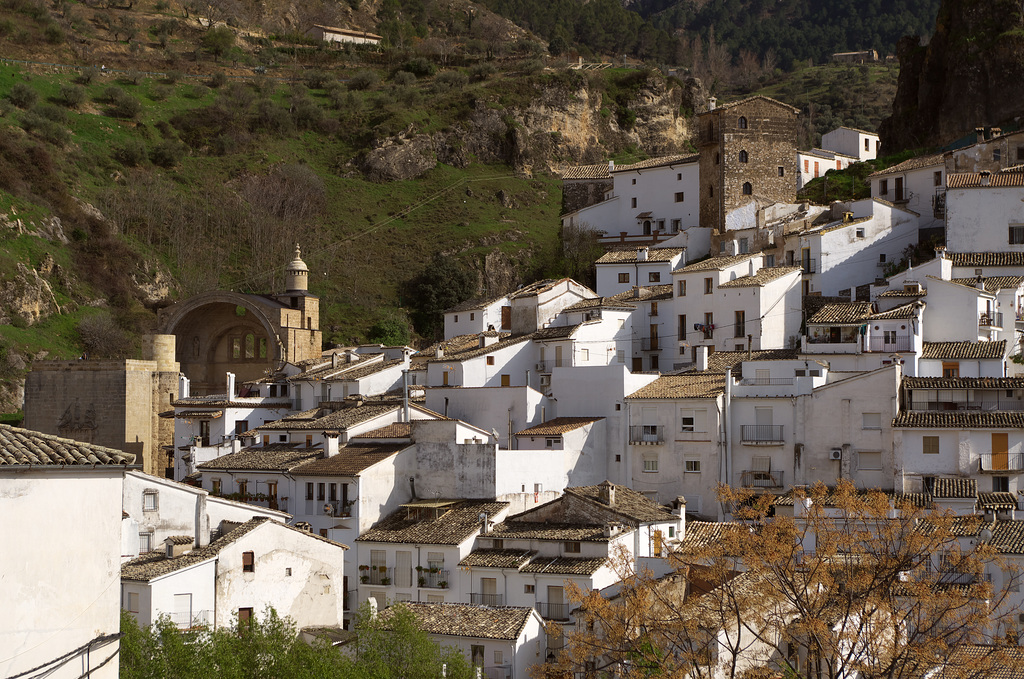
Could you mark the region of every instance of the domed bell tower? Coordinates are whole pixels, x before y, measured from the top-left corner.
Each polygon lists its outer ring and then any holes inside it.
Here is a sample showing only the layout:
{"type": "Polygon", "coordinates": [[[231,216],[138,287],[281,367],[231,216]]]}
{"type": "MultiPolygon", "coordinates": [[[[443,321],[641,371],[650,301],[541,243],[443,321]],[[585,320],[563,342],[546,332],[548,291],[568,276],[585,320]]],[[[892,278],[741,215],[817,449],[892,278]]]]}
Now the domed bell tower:
{"type": "Polygon", "coordinates": [[[301,257],[300,247],[296,243],[293,258],[286,266],[285,291],[274,297],[287,308],[282,310],[282,324],[284,347],[284,360],[294,362],[319,357],[322,350],[322,337],[319,326],[319,299],[308,292],[309,269],[301,257]]]}

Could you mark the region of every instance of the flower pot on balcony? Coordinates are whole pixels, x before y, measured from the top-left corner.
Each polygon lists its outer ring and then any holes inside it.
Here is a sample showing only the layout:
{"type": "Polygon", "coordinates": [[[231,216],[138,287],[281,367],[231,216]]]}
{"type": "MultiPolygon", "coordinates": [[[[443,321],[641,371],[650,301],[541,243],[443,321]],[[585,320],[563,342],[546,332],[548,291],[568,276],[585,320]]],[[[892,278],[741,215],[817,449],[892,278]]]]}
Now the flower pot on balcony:
{"type": "Polygon", "coordinates": [[[359,579],[361,584],[368,584],[369,582],[369,576],[367,575],[361,575],[359,579]]]}
{"type": "Polygon", "coordinates": [[[438,582],[438,587],[442,589],[446,589],[448,586],[448,582],[443,580],[438,582]]]}
{"type": "Polygon", "coordinates": [[[426,578],[422,577],[418,577],[418,586],[421,587],[425,587],[426,585],[426,578]]]}
{"type": "Polygon", "coordinates": [[[391,583],[391,579],[387,577],[385,577],[381,579],[381,584],[384,585],[390,585],[391,583]]]}

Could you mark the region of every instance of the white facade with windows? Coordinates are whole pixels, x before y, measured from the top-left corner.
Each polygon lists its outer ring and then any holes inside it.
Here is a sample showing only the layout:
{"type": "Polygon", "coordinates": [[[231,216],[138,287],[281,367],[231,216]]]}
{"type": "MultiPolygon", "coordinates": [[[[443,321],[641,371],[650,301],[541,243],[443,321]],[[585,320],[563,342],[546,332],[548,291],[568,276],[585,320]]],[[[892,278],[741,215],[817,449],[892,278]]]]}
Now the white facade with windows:
{"type": "Polygon", "coordinates": [[[830,170],[844,170],[853,163],[858,161],[858,157],[824,148],[816,148],[809,151],[797,151],[797,189],[801,188],[813,179],[823,176],[830,170]]]}
{"type": "Polygon", "coordinates": [[[878,156],[880,148],[880,140],[878,134],[854,128],[844,127],[839,127],[822,135],[822,148],[855,157],[859,162],[874,159],[878,156]]]}
{"type": "Polygon", "coordinates": [[[458,336],[481,333],[488,331],[510,331],[509,319],[504,317],[510,313],[502,310],[510,305],[507,295],[496,298],[470,301],[460,304],[444,312],[444,336],[446,340],[458,336]]]}
{"type": "Polygon", "coordinates": [[[650,248],[642,247],[634,249],[609,252],[596,261],[597,293],[602,296],[611,296],[626,292],[637,286],[650,286],[671,283],[671,272],[686,262],[687,252],[685,248],[669,247],[650,248]]]}
{"type": "Polygon", "coordinates": [[[872,198],[878,198],[899,205],[920,215],[920,227],[925,228],[942,226],[941,198],[946,192],[946,179],[944,159],[942,153],[913,158],[886,169],[873,173],[869,176],[872,198]],[[937,196],[940,202],[936,203],[937,196]]]}
{"type": "Polygon", "coordinates": [[[946,243],[951,252],[1024,252],[1024,172],[1017,170],[990,174],[976,173],[954,174],[949,177],[949,186],[946,192],[946,243]]]}

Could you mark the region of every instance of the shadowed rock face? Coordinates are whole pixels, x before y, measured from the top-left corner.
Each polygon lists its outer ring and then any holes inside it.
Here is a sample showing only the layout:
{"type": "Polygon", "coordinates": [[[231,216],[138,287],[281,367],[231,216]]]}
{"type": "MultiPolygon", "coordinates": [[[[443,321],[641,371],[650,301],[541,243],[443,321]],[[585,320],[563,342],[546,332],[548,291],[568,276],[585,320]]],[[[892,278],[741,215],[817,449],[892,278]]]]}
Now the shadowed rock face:
{"type": "Polygon", "coordinates": [[[976,127],[1006,124],[1024,114],[1024,20],[1021,3],[1013,0],[944,0],[937,17],[935,35],[925,47],[918,38],[903,38],[897,47],[901,70],[892,116],[883,121],[880,127],[881,142],[886,154],[909,148],[933,147],[947,144],[973,131],[976,127]]]}

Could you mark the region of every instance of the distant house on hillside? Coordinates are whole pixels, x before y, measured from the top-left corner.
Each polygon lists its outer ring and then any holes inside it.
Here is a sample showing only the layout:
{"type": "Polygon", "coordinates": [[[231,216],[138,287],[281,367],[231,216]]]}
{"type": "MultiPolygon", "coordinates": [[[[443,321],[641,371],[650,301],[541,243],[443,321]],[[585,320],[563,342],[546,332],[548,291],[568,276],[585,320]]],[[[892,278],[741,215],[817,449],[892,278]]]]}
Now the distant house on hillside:
{"type": "Polygon", "coordinates": [[[330,43],[347,43],[358,44],[379,45],[383,38],[382,36],[362,31],[341,28],[315,24],[305,33],[315,39],[330,43]]]}
{"type": "Polygon", "coordinates": [[[877,51],[873,49],[849,52],[833,53],[832,57],[833,61],[841,63],[874,63],[880,61],[877,51]]]}

